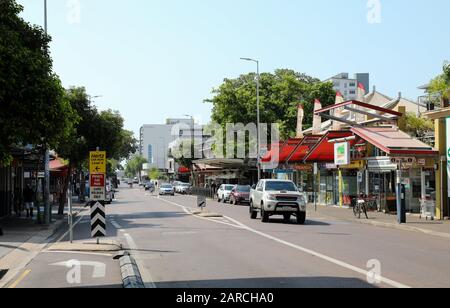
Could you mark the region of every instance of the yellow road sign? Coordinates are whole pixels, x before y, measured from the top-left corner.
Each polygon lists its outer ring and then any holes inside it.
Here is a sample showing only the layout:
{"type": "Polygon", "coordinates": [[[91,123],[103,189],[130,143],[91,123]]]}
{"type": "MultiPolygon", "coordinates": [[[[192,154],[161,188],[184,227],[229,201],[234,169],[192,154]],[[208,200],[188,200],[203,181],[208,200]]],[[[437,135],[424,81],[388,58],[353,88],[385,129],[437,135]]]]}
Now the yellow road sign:
{"type": "Polygon", "coordinates": [[[106,173],[106,152],[104,151],[92,151],[94,152],[90,152],[90,173],[106,173]]]}

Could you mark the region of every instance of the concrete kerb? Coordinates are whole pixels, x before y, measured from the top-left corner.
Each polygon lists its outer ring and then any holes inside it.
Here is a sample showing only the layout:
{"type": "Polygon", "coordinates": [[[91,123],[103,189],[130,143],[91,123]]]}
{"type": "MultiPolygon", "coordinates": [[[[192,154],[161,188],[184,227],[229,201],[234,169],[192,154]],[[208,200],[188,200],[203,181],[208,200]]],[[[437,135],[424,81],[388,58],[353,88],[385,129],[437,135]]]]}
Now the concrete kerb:
{"type": "Polygon", "coordinates": [[[127,252],[122,251],[118,254],[122,279],[123,288],[130,289],[140,289],[145,288],[145,284],[144,284],[137,264],[135,259],[127,252]]]}

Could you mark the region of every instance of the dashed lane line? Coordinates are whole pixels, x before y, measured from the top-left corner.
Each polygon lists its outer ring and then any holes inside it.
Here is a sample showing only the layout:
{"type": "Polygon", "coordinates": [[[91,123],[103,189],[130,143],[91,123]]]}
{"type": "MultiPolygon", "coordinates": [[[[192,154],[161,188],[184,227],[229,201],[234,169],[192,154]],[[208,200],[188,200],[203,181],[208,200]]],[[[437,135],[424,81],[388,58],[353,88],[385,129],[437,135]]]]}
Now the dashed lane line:
{"type": "MultiPolygon", "coordinates": [[[[217,223],[225,224],[230,226],[251,232],[260,236],[278,243],[292,248],[302,252],[313,256],[346,269],[368,277],[372,277],[374,273],[371,273],[366,270],[357,267],[337,259],[333,258],[312,250],[283,240],[262,232],[254,229],[228,216],[223,216],[235,224],[235,225],[212,219],[201,217],[194,215],[188,210],[186,206],[167,200],[163,198],[158,198],[165,202],[176,206],[181,208],[188,214],[198,218],[208,220],[217,223]]],[[[412,288],[406,285],[384,277],[379,276],[375,279],[392,287],[399,288],[412,288]]]]}

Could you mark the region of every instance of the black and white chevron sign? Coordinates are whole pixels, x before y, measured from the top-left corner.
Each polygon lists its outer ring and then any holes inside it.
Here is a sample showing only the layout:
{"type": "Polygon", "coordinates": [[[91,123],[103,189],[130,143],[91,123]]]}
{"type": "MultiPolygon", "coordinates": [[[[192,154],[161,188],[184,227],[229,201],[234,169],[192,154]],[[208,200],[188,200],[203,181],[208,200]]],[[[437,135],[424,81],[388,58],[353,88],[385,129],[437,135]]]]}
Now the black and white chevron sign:
{"type": "Polygon", "coordinates": [[[105,237],[106,235],[106,219],[105,206],[99,202],[97,202],[92,205],[91,206],[91,233],[92,237],[96,238],[99,237],[105,237]]]}

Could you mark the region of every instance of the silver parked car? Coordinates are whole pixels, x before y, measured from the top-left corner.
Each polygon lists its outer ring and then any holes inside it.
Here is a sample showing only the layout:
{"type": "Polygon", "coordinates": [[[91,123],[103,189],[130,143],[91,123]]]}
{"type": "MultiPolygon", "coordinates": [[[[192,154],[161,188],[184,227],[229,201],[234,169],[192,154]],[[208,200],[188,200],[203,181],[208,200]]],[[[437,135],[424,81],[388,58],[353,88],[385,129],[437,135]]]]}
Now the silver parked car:
{"type": "Polygon", "coordinates": [[[173,185],[169,184],[162,184],[159,189],[159,195],[169,195],[174,196],[175,194],[175,189],[173,185]]]}

